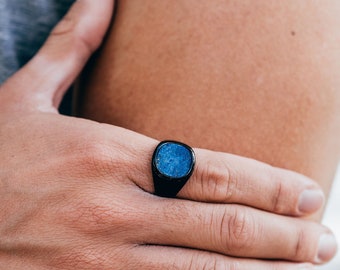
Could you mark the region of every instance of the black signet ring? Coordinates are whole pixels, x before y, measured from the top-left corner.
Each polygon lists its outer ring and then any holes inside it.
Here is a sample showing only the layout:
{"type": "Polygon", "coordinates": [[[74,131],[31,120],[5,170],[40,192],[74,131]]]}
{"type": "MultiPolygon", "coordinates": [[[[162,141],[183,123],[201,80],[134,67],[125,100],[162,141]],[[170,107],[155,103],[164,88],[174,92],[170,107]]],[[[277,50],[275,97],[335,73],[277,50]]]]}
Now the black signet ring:
{"type": "Polygon", "coordinates": [[[174,141],[162,141],[156,148],[153,154],[152,161],[152,172],[154,184],[155,192],[156,195],[164,197],[175,197],[188,180],[192,174],[194,169],[195,163],[195,154],[192,148],[182,143],[174,141]]]}

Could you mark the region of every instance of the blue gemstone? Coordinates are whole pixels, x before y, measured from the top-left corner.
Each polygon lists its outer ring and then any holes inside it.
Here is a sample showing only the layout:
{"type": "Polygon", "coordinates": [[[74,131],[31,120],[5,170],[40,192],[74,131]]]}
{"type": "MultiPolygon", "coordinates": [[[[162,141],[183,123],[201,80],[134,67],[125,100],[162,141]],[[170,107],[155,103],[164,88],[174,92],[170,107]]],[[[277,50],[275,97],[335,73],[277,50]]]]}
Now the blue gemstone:
{"type": "Polygon", "coordinates": [[[169,177],[174,178],[181,178],[188,175],[192,169],[194,160],[193,161],[193,156],[191,151],[186,147],[184,145],[173,142],[167,142],[158,148],[155,154],[155,164],[159,172],[169,177]]]}

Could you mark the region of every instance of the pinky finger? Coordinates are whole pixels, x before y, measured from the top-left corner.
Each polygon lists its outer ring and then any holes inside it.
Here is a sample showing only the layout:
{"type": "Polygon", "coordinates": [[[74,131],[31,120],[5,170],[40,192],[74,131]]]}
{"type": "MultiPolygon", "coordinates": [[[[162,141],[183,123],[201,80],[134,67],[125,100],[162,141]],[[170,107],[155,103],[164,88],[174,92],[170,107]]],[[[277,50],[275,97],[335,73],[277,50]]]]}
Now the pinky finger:
{"type": "Polygon", "coordinates": [[[177,247],[146,245],[139,245],[134,248],[134,252],[130,258],[139,269],[152,269],[159,270],[163,269],[174,270],[228,270],[232,269],[243,270],[291,270],[314,269],[313,264],[303,263],[295,263],[280,261],[270,261],[249,259],[241,258],[229,257],[215,253],[198,250],[189,249],[177,247]]]}

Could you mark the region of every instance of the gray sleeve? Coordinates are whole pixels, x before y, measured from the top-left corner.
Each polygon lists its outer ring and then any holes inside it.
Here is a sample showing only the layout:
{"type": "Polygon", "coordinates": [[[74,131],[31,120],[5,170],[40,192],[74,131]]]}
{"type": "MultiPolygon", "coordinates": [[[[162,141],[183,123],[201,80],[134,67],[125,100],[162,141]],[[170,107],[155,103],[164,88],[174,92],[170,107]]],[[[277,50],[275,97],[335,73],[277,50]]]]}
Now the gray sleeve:
{"type": "Polygon", "coordinates": [[[10,76],[28,61],[29,61],[41,46],[51,30],[66,12],[75,0],[0,0],[0,85],[10,76]]]}

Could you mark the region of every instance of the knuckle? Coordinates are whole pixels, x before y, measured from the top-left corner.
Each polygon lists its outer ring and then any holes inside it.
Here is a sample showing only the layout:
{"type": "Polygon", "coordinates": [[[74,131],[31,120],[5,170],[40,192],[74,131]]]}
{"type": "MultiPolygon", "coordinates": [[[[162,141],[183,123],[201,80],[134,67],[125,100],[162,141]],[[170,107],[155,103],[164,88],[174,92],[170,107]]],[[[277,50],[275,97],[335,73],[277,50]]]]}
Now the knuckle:
{"type": "Polygon", "coordinates": [[[86,35],[82,34],[82,31],[79,31],[78,27],[79,23],[77,19],[74,16],[70,15],[66,15],[51,32],[51,37],[58,37],[56,38],[64,37],[68,37],[68,42],[72,41],[72,45],[74,49],[74,51],[85,50],[86,54],[92,54],[95,49],[99,44],[101,42],[96,40],[92,42],[88,39],[86,35]]]}
{"type": "Polygon", "coordinates": [[[230,261],[226,266],[226,263],[222,264],[221,265],[219,268],[216,269],[223,270],[237,270],[242,269],[242,267],[241,262],[237,261],[230,261]]]}
{"type": "Polygon", "coordinates": [[[225,212],[222,219],[220,233],[220,239],[223,239],[224,243],[223,244],[225,249],[229,252],[235,253],[241,251],[250,247],[256,238],[256,231],[255,223],[251,214],[247,211],[243,209],[237,209],[237,208],[232,211],[225,212]]]}
{"type": "Polygon", "coordinates": [[[212,200],[217,201],[230,201],[234,194],[235,188],[236,190],[237,180],[235,174],[228,165],[222,160],[217,161],[216,158],[214,161],[210,160],[206,163],[203,169],[202,169],[199,181],[201,182],[202,194],[207,194],[212,200]]]}
{"type": "Polygon", "coordinates": [[[73,176],[73,180],[77,181],[77,184],[82,183],[91,184],[96,183],[113,185],[112,184],[119,186],[136,183],[138,187],[142,183],[152,184],[149,180],[147,173],[147,162],[143,157],[135,155],[135,152],[125,145],[110,138],[104,137],[93,133],[93,132],[82,136],[78,132],[76,137],[69,140],[68,143],[69,147],[65,152],[63,156],[64,157],[61,164],[64,165],[61,170],[69,175],[73,176]]]}
{"type": "Polygon", "coordinates": [[[228,265],[225,260],[222,259],[218,256],[192,256],[191,260],[189,262],[188,267],[185,267],[185,269],[192,270],[202,269],[203,270],[235,270],[240,268],[234,268],[237,266],[232,263],[228,263],[228,265]]]}
{"type": "Polygon", "coordinates": [[[188,270],[192,270],[197,269],[196,257],[195,256],[191,256],[190,260],[187,261],[188,264],[187,269],[188,270]]]}
{"type": "Polygon", "coordinates": [[[58,23],[58,25],[52,30],[51,34],[52,36],[56,36],[68,34],[73,33],[76,26],[76,22],[73,16],[67,15],[58,23]]]}
{"type": "Polygon", "coordinates": [[[203,270],[222,270],[222,269],[224,270],[224,268],[221,268],[221,265],[217,259],[211,259],[209,260],[204,262],[201,268],[203,270]]]}
{"type": "Polygon", "coordinates": [[[297,237],[295,238],[295,242],[293,246],[292,253],[292,257],[296,259],[297,260],[309,259],[310,256],[308,256],[308,248],[305,248],[309,245],[307,243],[309,242],[307,237],[305,231],[300,229],[297,234],[297,237]]]}
{"type": "Polygon", "coordinates": [[[106,176],[111,175],[115,171],[115,175],[119,175],[118,173],[125,167],[122,164],[124,159],[120,159],[111,151],[109,146],[102,142],[92,140],[90,141],[86,141],[78,147],[77,155],[75,156],[78,168],[85,172],[86,176],[106,176]]]}
{"type": "Polygon", "coordinates": [[[283,193],[283,183],[280,181],[275,181],[273,194],[272,199],[272,208],[273,212],[277,213],[281,213],[285,210],[287,203],[282,203],[283,193]]]}

